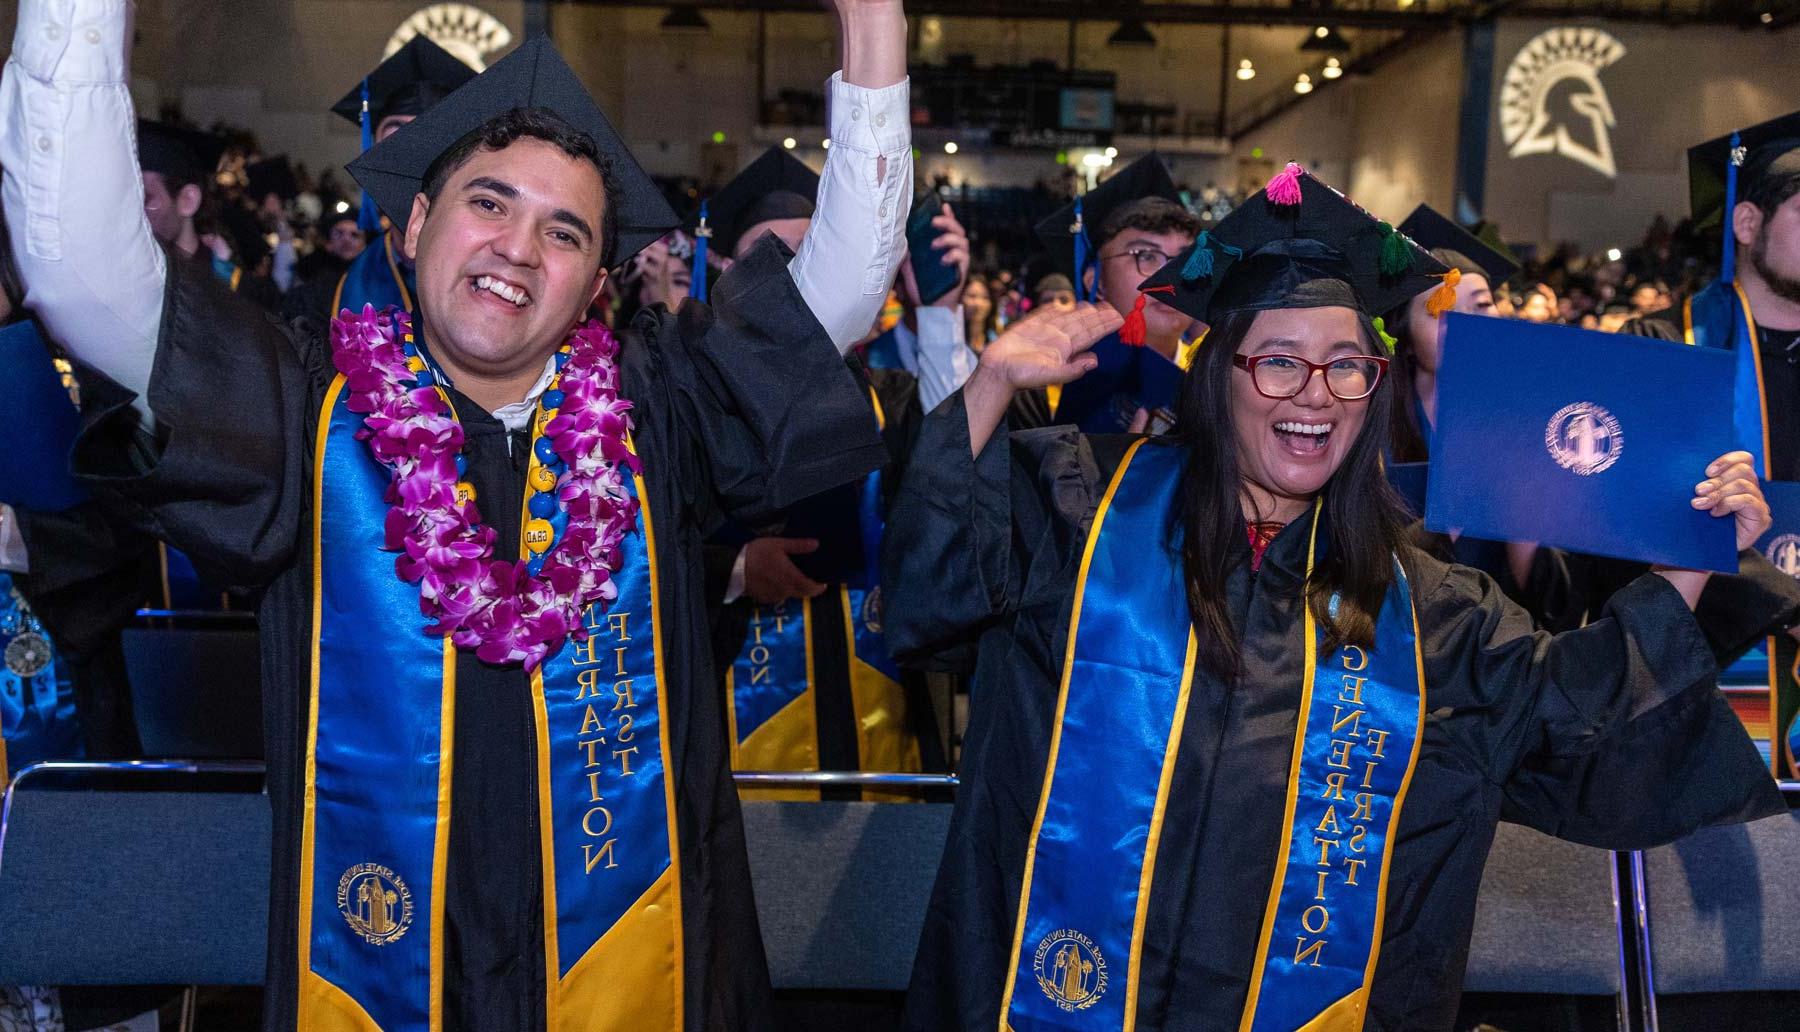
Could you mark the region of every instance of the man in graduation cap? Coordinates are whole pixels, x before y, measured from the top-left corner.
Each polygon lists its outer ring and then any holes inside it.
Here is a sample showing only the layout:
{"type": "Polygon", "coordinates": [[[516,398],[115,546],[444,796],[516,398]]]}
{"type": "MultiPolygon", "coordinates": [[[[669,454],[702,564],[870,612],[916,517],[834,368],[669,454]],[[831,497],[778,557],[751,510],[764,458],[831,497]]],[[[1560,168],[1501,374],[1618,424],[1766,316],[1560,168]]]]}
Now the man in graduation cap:
{"type": "MultiPolygon", "coordinates": [[[[1715,687],[1716,660],[1691,612],[1708,575],[1674,570],[1642,576],[1585,629],[1552,638],[1479,573],[1412,549],[1381,471],[1387,416],[1384,343],[1370,318],[1433,285],[1447,270],[1335,192],[1291,165],[1194,245],[1214,252],[1195,266],[1179,256],[1143,287],[1210,328],[1184,381],[1176,436],[1083,434],[1068,426],[1009,435],[1009,395],[1032,384],[1070,380],[1095,364],[1085,349],[1122,320],[1099,306],[1015,324],[988,346],[965,388],[926,418],[887,538],[890,642],[903,659],[975,671],[956,807],[913,970],[902,1027],[909,1030],[1446,1029],[1454,1024],[1483,865],[1501,817],[1606,849],[1649,848],[1710,824],[1786,812],[1757,752],[1715,687]]],[[[1692,506],[1731,518],[1740,545],[1769,524],[1747,457],[1733,452],[1708,469],[1692,506]]],[[[1800,591],[1780,611],[1800,612],[1800,591]]]]}
{"type": "MultiPolygon", "coordinates": [[[[584,315],[612,267],[673,226],[673,214],[568,67],[544,39],[532,40],[359,159],[351,169],[399,227],[418,271],[417,308],[338,319],[326,339],[249,315],[209,279],[161,258],[140,216],[118,219],[130,158],[126,9],[110,2],[26,2],[0,98],[7,126],[20,126],[46,97],[75,95],[78,117],[40,129],[52,153],[81,153],[84,197],[74,204],[56,164],[32,163],[26,134],[9,129],[0,145],[7,216],[20,232],[28,302],[96,372],[84,380],[84,427],[72,462],[79,475],[199,559],[267,590],[261,613],[274,841],[266,1024],[275,1029],[766,1029],[768,987],[698,585],[700,538],[727,513],[743,520],[865,475],[885,458],[862,392],[775,239],[750,252],[716,288],[713,305],[645,311],[619,339],[584,315]],[[76,268],[57,254],[80,232],[110,242],[108,266],[76,268]],[[85,310],[103,297],[122,326],[106,337],[85,310]],[[99,44],[53,45],[92,32],[99,44]]],[[[834,149],[863,190],[910,178],[902,11],[897,3],[839,1],[846,67],[831,82],[834,149]]],[[[897,225],[845,226],[826,243],[840,263],[887,269],[897,225]]]]}
{"type": "MultiPolygon", "coordinates": [[[[269,308],[280,298],[272,283],[234,260],[237,249],[221,237],[211,243],[204,239],[199,220],[207,202],[226,141],[215,134],[142,119],[137,124],[142,211],[157,239],[182,258],[210,265],[215,275],[235,292],[241,292],[261,306],[269,308]]],[[[90,245],[77,241],[74,247],[86,250],[90,245]]]]}
{"type": "MultiPolygon", "coordinates": [[[[361,129],[362,149],[366,151],[427,111],[477,73],[423,35],[417,35],[351,87],[330,110],[361,129]]],[[[287,317],[308,316],[323,324],[343,310],[361,311],[365,303],[379,309],[392,305],[410,309],[416,292],[414,266],[403,250],[403,236],[396,225],[385,229],[372,196],[367,190],[356,220],[369,244],[341,275],[312,279],[291,291],[283,304],[287,317]]]]}
{"type": "MultiPolygon", "coordinates": [[[[1693,146],[1688,153],[1691,212],[1698,226],[1721,225],[1723,240],[1720,275],[1674,311],[1639,323],[1649,335],[1733,350],[1738,358],[1733,419],[1740,448],[1752,453],[1765,480],[1800,481],[1800,113],[1794,113],[1693,146]]],[[[1800,685],[1793,674],[1799,649],[1792,634],[1775,633],[1767,642],[1771,664],[1774,764],[1778,777],[1800,777],[1800,685]]]]}
{"type": "Polygon", "coordinates": [[[1127,429],[1137,422],[1153,430],[1167,430],[1175,385],[1188,358],[1187,336],[1194,320],[1136,289],[1141,282],[1191,246],[1201,230],[1200,220],[1186,208],[1162,157],[1151,152],[1039,223],[1036,233],[1060,263],[1067,261],[1078,300],[1104,302],[1127,320],[1117,338],[1104,341],[1093,350],[1100,366],[1079,384],[1020,393],[1012,419],[1019,429],[1065,422],[1093,429],[1127,429]]]}
{"type": "MultiPolygon", "coordinates": [[[[878,554],[887,509],[922,415],[962,384],[974,365],[952,297],[949,306],[914,307],[917,330],[908,332],[912,371],[893,368],[858,370],[890,456],[886,467],[863,480],[806,500],[753,532],[729,526],[706,549],[711,583],[725,582],[718,640],[730,722],[733,767],[740,770],[909,772],[946,769],[925,679],[898,669],[882,638],[878,554]]],[[[814,226],[820,178],[786,149],[773,146],[702,204],[696,237],[734,259],[748,255],[762,236],[773,235],[797,249],[814,226]]],[[[817,790],[747,790],[746,799],[818,799],[817,790]]],[[[966,269],[967,243],[952,215],[944,213],[942,228],[966,269]]],[[[846,798],[882,799],[918,797],[846,790],[846,798]]],[[[862,289],[853,276],[839,273],[845,293],[862,289]]],[[[824,195],[824,203],[845,204],[838,192],[824,195]]],[[[706,287],[696,272],[697,293],[706,287]]]]}

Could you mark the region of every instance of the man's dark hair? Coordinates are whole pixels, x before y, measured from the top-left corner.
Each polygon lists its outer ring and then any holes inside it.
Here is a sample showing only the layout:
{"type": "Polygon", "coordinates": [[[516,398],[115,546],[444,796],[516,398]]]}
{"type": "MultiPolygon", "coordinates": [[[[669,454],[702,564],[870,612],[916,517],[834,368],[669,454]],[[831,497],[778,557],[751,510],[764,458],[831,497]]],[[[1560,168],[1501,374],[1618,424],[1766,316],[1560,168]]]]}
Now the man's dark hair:
{"type": "MultiPolygon", "coordinates": [[[[1754,203],[1767,218],[1800,190],[1800,147],[1792,147],[1791,139],[1762,153],[1753,154],[1746,164],[1739,201],[1754,203]]],[[[1726,213],[1728,225],[1731,213],[1726,213]]]]}
{"type": "Polygon", "coordinates": [[[1096,250],[1104,247],[1113,239],[1129,229],[1158,234],[1179,233],[1196,238],[1203,227],[1200,219],[1180,204],[1162,197],[1148,197],[1138,199],[1119,206],[1101,223],[1098,234],[1092,237],[1096,250]]]}
{"type": "Polygon", "coordinates": [[[604,208],[601,226],[601,268],[611,268],[617,241],[617,213],[622,204],[622,197],[610,161],[589,134],[574,127],[553,112],[542,108],[516,108],[490,119],[461,137],[437,158],[426,170],[421,188],[428,200],[434,202],[448,180],[480,150],[500,151],[521,139],[536,139],[552,144],[572,158],[584,159],[592,163],[601,176],[604,192],[604,208]]]}

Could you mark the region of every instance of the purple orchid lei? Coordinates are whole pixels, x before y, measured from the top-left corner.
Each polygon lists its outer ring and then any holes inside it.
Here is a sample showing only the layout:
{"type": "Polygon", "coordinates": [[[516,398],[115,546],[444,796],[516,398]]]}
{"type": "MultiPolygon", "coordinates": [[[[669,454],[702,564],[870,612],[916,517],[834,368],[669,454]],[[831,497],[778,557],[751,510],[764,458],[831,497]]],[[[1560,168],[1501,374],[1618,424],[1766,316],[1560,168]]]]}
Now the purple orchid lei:
{"type": "Polygon", "coordinates": [[[392,474],[385,496],[384,550],[399,552],[394,565],[401,580],[419,583],[421,612],[436,623],[426,628],[493,664],[520,663],[534,671],[570,637],[585,640],[584,612],[591,604],[612,602],[618,595],[611,576],[620,566],[622,541],[636,526],[639,504],[624,480],[642,468],[628,445],[630,403],[619,396],[618,343],[608,328],[596,321],[574,329],[562,350],[568,357],[552,387],[563,392],[563,401],[542,431],[566,467],[556,486],[558,502],[569,517],[561,538],[535,575],[525,563],[492,559],[496,531],[483,524],[473,499],[458,500],[458,459],[465,436],[442,387],[420,385],[404,344],[411,338],[410,316],[398,308],[381,313],[366,305],[360,315],[345,311],[332,323],[333,364],[346,379],[349,410],[364,415],[364,425],[355,435],[392,474]]]}

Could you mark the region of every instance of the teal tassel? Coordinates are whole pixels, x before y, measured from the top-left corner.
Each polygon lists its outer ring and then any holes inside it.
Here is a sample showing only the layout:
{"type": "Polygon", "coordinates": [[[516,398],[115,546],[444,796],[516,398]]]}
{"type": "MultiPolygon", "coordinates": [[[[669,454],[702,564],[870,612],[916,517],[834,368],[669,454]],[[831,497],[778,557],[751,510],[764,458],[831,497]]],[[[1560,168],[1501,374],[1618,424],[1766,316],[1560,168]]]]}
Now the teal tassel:
{"type": "Polygon", "coordinates": [[[1188,283],[1211,277],[1214,270],[1214,257],[1210,247],[1210,236],[1204,230],[1196,241],[1182,270],[1182,279],[1188,283]]]}
{"type": "Polygon", "coordinates": [[[1379,262],[1379,270],[1385,277],[1398,277],[1410,272],[1414,267],[1415,258],[1412,246],[1404,235],[1394,230],[1390,224],[1381,221],[1380,227],[1384,235],[1379,262]]]}

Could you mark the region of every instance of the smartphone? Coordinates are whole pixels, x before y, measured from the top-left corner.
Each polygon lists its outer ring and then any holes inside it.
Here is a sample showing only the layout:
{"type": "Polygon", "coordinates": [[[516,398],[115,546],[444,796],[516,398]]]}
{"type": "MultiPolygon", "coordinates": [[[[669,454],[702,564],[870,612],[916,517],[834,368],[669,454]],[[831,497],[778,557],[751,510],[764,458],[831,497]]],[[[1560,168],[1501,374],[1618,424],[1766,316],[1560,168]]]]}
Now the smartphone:
{"type": "Polygon", "coordinates": [[[906,229],[912,271],[919,291],[919,302],[925,306],[932,305],[959,285],[961,271],[955,266],[942,263],[946,252],[932,247],[932,243],[940,234],[931,221],[944,212],[944,202],[934,190],[924,195],[914,207],[909,217],[906,229]]]}

